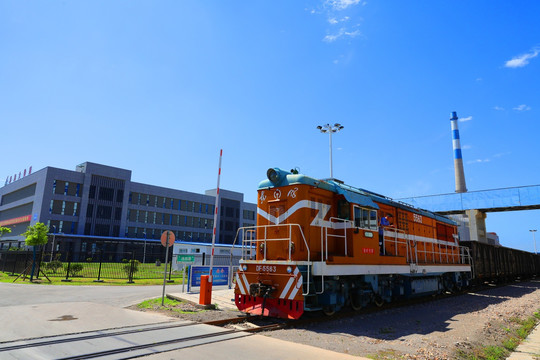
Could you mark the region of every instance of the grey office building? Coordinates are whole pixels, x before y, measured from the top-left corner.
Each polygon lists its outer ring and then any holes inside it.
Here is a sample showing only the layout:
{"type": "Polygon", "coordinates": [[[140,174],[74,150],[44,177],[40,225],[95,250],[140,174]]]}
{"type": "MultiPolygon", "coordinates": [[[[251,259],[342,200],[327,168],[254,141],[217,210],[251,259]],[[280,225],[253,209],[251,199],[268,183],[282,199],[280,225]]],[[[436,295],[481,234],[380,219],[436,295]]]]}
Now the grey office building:
{"type": "MultiPolygon", "coordinates": [[[[131,182],[131,171],[89,162],[77,165],[75,171],[49,167],[45,168],[13,181],[6,180],[6,184],[0,189],[0,226],[8,227],[13,231],[0,237],[0,250],[15,246],[24,248],[24,239],[22,235],[30,225],[40,222],[47,224],[55,239],[55,251],[68,251],[84,253],[94,252],[97,246],[108,251],[122,252],[142,242],[156,243],[164,230],[173,230],[177,240],[200,242],[212,242],[216,188],[201,194],[140,183],[131,182]]],[[[220,189],[219,225],[216,230],[216,243],[231,244],[239,227],[255,225],[256,213],[256,204],[244,202],[242,193],[220,189]]],[[[52,246],[50,240],[47,246],[49,252],[52,246]]]]}

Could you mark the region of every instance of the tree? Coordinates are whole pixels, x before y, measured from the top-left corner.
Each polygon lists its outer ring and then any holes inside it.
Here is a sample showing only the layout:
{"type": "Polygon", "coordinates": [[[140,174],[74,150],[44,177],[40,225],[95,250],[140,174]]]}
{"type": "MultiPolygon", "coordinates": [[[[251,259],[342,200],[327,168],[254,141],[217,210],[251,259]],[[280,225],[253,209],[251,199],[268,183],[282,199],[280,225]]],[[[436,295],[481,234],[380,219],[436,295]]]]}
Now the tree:
{"type": "Polygon", "coordinates": [[[6,233],[10,233],[11,231],[11,229],[9,228],[0,226],[0,237],[6,233]]]}
{"type": "Polygon", "coordinates": [[[45,245],[48,241],[48,236],[49,228],[44,224],[39,222],[32,226],[28,226],[27,231],[22,235],[26,238],[24,243],[28,246],[34,246],[45,245]]]}
{"type": "Polygon", "coordinates": [[[27,231],[21,235],[25,236],[25,244],[28,246],[33,246],[33,260],[32,269],[30,277],[30,281],[32,282],[35,268],[36,252],[36,246],[42,245],[46,244],[48,240],[48,236],[49,228],[44,224],[39,222],[32,226],[28,226],[27,231]]]}

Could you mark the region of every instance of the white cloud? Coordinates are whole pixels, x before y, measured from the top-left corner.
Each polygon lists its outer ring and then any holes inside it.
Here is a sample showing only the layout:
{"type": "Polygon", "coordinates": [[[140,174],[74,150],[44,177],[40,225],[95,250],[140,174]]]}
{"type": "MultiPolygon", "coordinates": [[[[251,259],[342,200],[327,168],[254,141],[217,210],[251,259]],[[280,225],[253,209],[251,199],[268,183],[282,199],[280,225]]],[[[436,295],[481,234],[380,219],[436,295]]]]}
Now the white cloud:
{"type": "Polygon", "coordinates": [[[504,108],[499,106],[495,106],[494,109],[494,110],[499,111],[504,111],[504,108]]]}
{"type": "Polygon", "coordinates": [[[323,41],[328,42],[333,42],[342,37],[348,37],[353,38],[361,34],[359,30],[349,31],[348,32],[345,28],[341,28],[338,33],[330,35],[326,35],[323,39],[323,41]]]}
{"type": "Polygon", "coordinates": [[[513,110],[520,111],[527,111],[532,109],[528,106],[524,104],[522,104],[518,106],[513,108],[513,110]]]}
{"type": "Polygon", "coordinates": [[[469,117],[460,118],[459,121],[461,122],[465,122],[470,121],[474,118],[471,116],[467,116],[469,117]]]}
{"type": "Polygon", "coordinates": [[[529,53],[523,54],[515,57],[510,60],[506,61],[505,66],[505,67],[514,68],[523,67],[529,64],[529,60],[536,57],[540,53],[540,49],[536,48],[529,53]]]}
{"type": "MultiPolygon", "coordinates": [[[[333,9],[336,10],[343,10],[348,8],[348,7],[357,5],[362,2],[360,1],[362,0],[327,0],[326,3],[328,5],[333,9]]],[[[365,5],[365,2],[362,4],[365,5]]]]}
{"type": "Polygon", "coordinates": [[[512,152],[506,152],[502,153],[499,153],[492,156],[495,158],[497,158],[502,157],[508,155],[512,154],[510,153],[512,152]]]}
{"type": "Polygon", "coordinates": [[[464,150],[467,150],[472,148],[473,147],[469,145],[465,145],[461,147],[463,151],[464,150]]]}
{"type": "Polygon", "coordinates": [[[468,161],[467,164],[483,163],[490,162],[490,159],[475,159],[477,160],[468,161]]]}
{"type": "Polygon", "coordinates": [[[328,22],[333,25],[339,23],[339,21],[335,18],[330,18],[329,17],[328,22]]]}

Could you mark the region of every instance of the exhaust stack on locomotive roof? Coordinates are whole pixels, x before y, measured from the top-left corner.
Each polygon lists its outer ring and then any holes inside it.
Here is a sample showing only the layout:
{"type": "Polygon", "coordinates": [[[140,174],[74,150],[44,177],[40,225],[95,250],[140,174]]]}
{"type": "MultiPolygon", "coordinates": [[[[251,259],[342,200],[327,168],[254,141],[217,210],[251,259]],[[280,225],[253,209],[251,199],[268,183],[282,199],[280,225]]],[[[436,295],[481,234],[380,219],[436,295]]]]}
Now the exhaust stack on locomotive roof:
{"type": "Polygon", "coordinates": [[[466,187],[462,156],[458,126],[457,122],[458,118],[456,112],[454,111],[451,118],[450,117],[451,122],[452,136],[453,142],[454,160],[455,176],[455,180],[456,192],[459,193],[468,192],[466,187]]]}

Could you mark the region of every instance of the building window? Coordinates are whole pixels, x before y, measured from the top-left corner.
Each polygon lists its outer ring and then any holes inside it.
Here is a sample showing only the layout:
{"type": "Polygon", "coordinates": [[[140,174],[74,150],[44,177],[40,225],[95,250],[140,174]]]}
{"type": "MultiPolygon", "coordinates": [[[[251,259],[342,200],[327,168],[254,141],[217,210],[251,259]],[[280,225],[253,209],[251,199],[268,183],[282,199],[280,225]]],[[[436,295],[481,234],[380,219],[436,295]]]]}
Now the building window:
{"type": "Polygon", "coordinates": [[[87,206],[87,210],[86,217],[89,218],[93,217],[93,206],[94,208],[93,204],[88,204],[87,206]]]}
{"type": "Polygon", "coordinates": [[[112,215],[112,207],[108,206],[106,206],[98,205],[97,209],[96,218],[103,219],[111,219],[112,215]]]}
{"type": "Polygon", "coordinates": [[[94,199],[95,197],[96,187],[95,185],[91,185],[89,191],[89,197],[90,199],[94,199]]]}
{"type": "Polygon", "coordinates": [[[80,197],[80,184],[77,184],[76,187],[76,192],[75,196],[78,197],[80,197]]]}
{"type": "Polygon", "coordinates": [[[118,190],[117,191],[116,202],[118,203],[122,203],[123,201],[124,191],[120,189],[118,190]]]}
{"type": "Polygon", "coordinates": [[[121,218],[122,208],[117,207],[116,209],[115,207],[115,220],[121,220],[121,218]]]}
{"type": "Polygon", "coordinates": [[[104,187],[100,187],[99,190],[99,197],[98,195],[99,200],[109,201],[113,201],[114,197],[114,189],[112,188],[104,187]]]}
{"type": "Polygon", "coordinates": [[[55,179],[53,182],[53,189],[52,187],[53,192],[52,190],[53,194],[54,194],[56,190],[56,186],[57,182],[55,179]]]}

